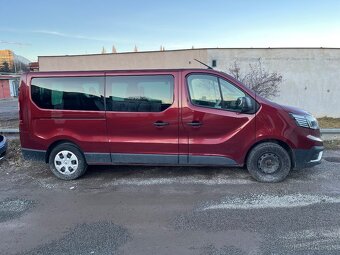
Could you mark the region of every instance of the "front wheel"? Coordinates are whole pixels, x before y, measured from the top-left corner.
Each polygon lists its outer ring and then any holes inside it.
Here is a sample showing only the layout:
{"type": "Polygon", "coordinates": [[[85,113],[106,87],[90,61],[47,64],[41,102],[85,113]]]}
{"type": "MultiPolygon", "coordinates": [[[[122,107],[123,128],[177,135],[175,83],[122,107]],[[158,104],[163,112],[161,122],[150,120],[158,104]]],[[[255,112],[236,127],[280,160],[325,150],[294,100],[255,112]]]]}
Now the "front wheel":
{"type": "Polygon", "coordinates": [[[247,168],[252,177],[258,181],[263,182],[279,182],[285,179],[289,173],[291,168],[291,159],[288,153],[284,148],[279,145],[275,143],[270,142],[266,142],[258,145],[253,148],[249,154],[247,160],[247,168]]]}
{"type": "Polygon", "coordinates": [[[85,159],[83,155],[79,149],[74,145],[70,143],[64,143],[56,146],[51,152],[49,158],[49,162],[50,168],[54,175],[61,179],[66,180],[73,180],[78,178],[86,172],[87,166],[85,159]]]}

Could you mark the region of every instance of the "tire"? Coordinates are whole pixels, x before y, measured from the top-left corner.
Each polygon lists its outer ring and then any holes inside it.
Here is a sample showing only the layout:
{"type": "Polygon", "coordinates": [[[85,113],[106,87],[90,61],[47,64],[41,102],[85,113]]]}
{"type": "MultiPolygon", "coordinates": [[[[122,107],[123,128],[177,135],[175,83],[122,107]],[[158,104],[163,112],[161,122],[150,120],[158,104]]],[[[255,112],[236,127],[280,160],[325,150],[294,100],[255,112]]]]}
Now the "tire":
{"type": "Polygon", "coordinates": [[[86,171],[87,167],[86,161],[82,153],[78,147],[71,143],[62,143],[53,148],[49,156],[49,163],[50,169],[54,175],[61,179],[66,180],[73,180],[78,178],[83,175],[86,171]]]}
{"type": "Polygon", "coordinates": [[[282,181],[286,178],[289,173],[291,169],[291,159],[288,153],[284,148],[279,145],[275,143],[270,142],[266,142],[258,145],[252,149],[248,156],[246,164],[249,172],[253,178],[260,182],[264,182],[273,183],[282,181]]]}

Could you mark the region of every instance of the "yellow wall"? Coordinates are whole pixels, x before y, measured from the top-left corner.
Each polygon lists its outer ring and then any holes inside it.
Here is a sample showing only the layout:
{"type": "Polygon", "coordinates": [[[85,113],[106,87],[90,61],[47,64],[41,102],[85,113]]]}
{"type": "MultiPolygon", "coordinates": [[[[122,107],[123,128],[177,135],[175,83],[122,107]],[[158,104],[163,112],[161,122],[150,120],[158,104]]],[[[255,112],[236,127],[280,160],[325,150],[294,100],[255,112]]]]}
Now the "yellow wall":
{"type": "Polygon", "coordinates": [[[3,67],[3,62],[7,62],[9,64],[9,68],[12,69],[14,64],[14,53],[12,51],[8,50],[0,50],[0,68],[3,67]]]}

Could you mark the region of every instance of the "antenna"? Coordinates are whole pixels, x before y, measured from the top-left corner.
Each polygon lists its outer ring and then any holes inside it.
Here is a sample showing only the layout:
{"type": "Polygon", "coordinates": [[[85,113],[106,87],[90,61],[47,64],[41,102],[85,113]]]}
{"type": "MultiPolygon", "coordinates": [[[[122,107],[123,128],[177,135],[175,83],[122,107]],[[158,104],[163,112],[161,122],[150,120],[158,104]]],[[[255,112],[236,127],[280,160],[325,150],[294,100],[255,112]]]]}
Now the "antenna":
{"type": "Polygon", "coordinates": [[[214,69],[212,67],[196,59],[193,59],[196,61],[201,64],[205,66],[209,69],[214,69]]]}

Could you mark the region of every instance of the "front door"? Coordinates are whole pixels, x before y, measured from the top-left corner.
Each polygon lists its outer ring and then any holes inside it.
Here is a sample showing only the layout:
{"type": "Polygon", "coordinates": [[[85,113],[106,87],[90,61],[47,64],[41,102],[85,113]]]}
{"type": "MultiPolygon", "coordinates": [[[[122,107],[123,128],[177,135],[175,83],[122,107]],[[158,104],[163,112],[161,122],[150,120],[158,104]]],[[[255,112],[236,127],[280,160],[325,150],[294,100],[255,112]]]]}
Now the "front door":
{"type": "MultiPolygon", "coordinates": [[[[185,81],[181,95],[187,100],[183,100],[182,119],[182,127],[185,131],[188,138],[188,163],[200,165],[238,165],[242,164],[243,157],[249,144],[255,137],[255,113],[242,113],[239,107],[239,103],[242,97],[249,97],[247,94],[227,80],[214,74],[200,73],[184,74],[185,81]]],[[[256,104],[252,98],[252,104],[256,104]]]]}
{"type": "Polygon", "coordinates": [[[151,164],[178,164],[178,132],[179,114],[176,77],[177,73],[173,73],[124,74],[112,73],[108,73],[106,77],[106,109],[107,126],[111,155],[111,159],[113,163],[151,164]]]}

